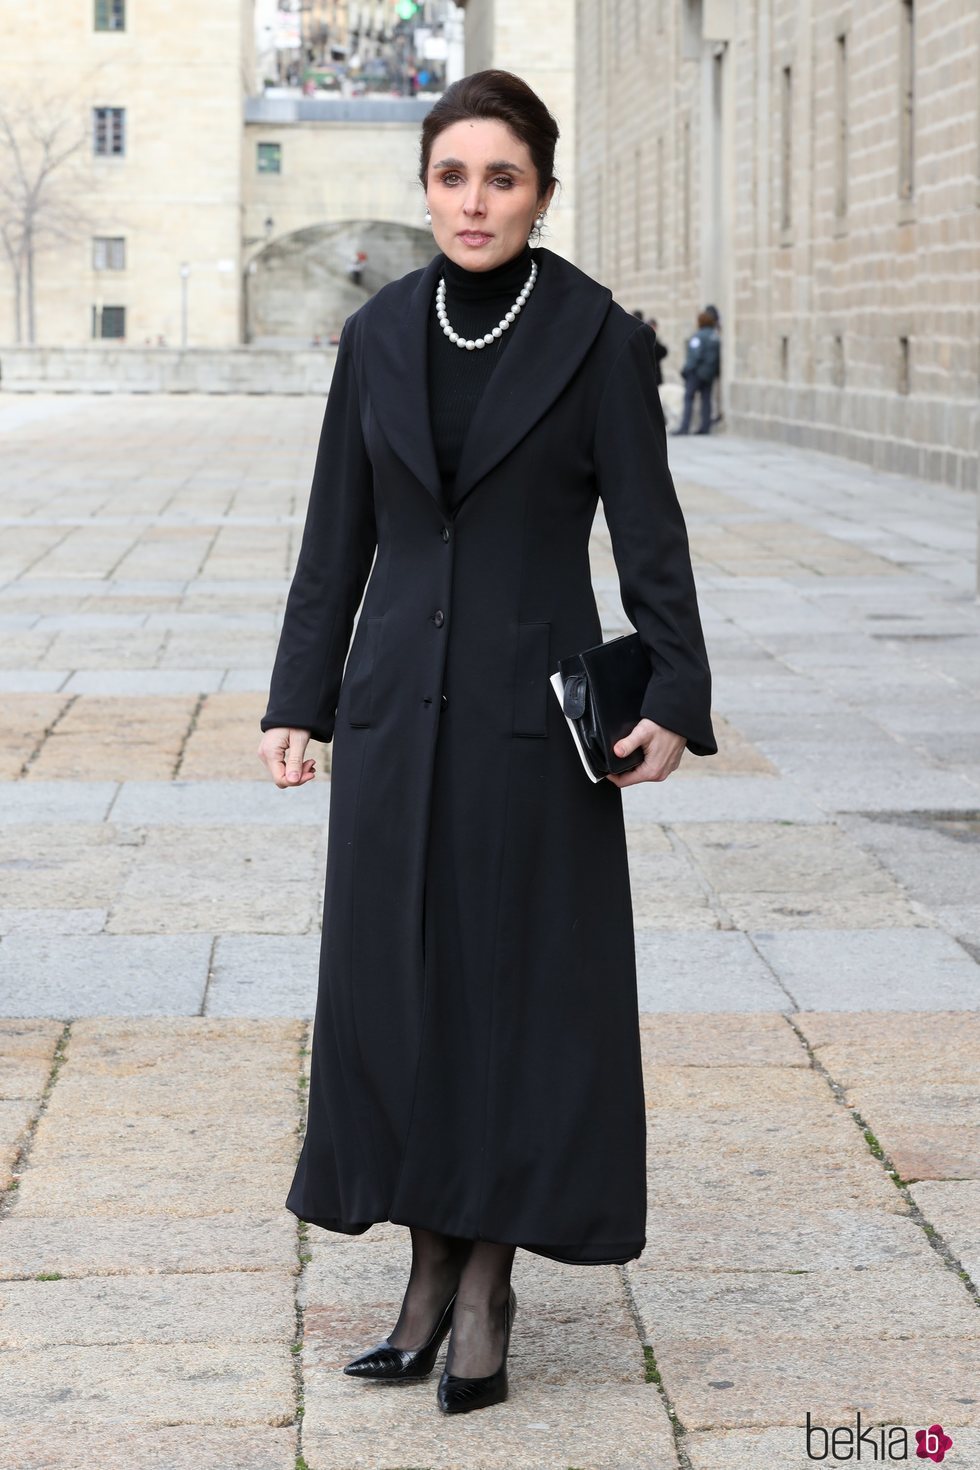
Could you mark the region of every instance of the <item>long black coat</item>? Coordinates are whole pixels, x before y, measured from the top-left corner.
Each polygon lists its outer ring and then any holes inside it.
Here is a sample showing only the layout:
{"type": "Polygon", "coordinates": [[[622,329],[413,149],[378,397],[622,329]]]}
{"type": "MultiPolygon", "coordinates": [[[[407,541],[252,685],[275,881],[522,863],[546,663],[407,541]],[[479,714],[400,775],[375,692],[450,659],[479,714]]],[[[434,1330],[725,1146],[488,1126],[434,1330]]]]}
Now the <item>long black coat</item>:
{"type": "Polygon", "coordinates": [[[601,495],[627,613],[656,662],[641,713],[686,736],[692,753],[714,754],[709,676],[684,523],[668,467],[663,416],[655,386],[655,334],[614,302],[609,290],[548,249],[535,249],[539,277],[474,414],[447,504],[429,429],[425,331],[442,256],[384,287],[345,321],[324,419],[299,561],[289,594],[263,727],[296,726],[333,745],[325,901],[306,1138],[286,1206],[302,1220],[350,1234],[385,1220],[502,1242],[570,1263],[626,1262],[645,1247],[645,1128],[630,887],[620,788],[586,778],[549,678],[560,658],[602,640],[587,554],[590,530],[601,495]]]}

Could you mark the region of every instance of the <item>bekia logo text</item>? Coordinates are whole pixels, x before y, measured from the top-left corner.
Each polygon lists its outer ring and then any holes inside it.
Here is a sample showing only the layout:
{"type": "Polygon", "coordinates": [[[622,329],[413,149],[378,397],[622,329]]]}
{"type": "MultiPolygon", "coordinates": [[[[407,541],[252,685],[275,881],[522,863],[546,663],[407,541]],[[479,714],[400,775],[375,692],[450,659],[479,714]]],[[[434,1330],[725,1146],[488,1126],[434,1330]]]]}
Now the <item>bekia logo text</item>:
{"type": "MultiPolygon", "coordinates": [[[[845,1460],[900,1461],[909,1459],[909,1437],[905,1428],[898,1425],[885,1425],[861,1429],[861,1412],[857,1412],[855,1426],[835,1426],[828,1428],[813,1422],[807,1410],[806,1421],[806,1455],[811,1460],[845,1460]]],[[[940,1463],[952,1446],[952,1440],[938,1423],[915,1432],[915,1457],[940,1463]]]]}

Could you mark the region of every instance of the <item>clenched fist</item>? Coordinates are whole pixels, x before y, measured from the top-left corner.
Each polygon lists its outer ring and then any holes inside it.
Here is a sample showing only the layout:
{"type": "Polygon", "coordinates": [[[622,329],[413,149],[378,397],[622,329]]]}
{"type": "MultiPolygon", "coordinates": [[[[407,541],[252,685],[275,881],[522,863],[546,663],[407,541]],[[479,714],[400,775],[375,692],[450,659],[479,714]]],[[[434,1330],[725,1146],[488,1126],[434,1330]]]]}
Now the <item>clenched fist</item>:
{"type": "Polygon", "coordinates": [[[257,753],[260,760],[266,765],[277,787],[284,788],[299,786],[315,778],[315,760],[303,758],[311,732],[303,729],[275,727],[264,732],[257,753]]]}

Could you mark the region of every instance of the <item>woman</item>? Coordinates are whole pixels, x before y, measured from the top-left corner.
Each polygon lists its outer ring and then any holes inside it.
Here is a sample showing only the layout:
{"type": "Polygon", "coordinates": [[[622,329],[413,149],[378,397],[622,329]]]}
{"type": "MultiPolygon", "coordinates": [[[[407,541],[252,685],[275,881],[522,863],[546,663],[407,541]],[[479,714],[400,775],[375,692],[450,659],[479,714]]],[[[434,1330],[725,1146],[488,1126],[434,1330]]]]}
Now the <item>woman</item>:
{"type": "Polygon", "coordinates": [[[713,754],[709,677],[684,524],[666,461],[664,421],[654,389],[655,337],[592,279],[550,250],[528,244],[554,194],[555,119],[519,77],[491,69],[453,83],[423,120],[420,175],[437,252],[430,264],[386,285],[345,321],[327,404],[299,560],[288,597],[259,753],[280,788],[314,779],[307,739],[333,740],[326,890],[307,1132],[286,1207],[306,1222],[353,1235],[387,1219],[410,1227],[413,1268],[394,1330],[344,1370],[378,1382],[425,1377],[452,1328],[436,1401],[445,1412],[469,1411],[505,1398],[516,1248],[578,1265],[634,1260],[645,1247],[645,1118],[622,786],[666,779],[687,749],[713,754]],[[638,723],[619,751],[644,750],[636,770],[590,783],[548,679],[559,659],[602,640],[588,561],[589,530],[601,495],[628,614],[656,662],[638,723]]]}

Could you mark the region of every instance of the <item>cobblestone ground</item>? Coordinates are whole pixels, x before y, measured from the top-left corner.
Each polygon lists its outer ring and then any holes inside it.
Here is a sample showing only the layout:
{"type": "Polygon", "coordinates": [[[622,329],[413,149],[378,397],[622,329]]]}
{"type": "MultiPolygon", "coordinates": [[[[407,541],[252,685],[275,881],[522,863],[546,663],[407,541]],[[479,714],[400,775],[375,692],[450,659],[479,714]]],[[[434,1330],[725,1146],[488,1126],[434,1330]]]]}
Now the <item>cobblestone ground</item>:
{"type": "MultiPolygon", "coordinates": [[[[495,1409],[447,1420],[434,1405],[435,1381],[394,1393],[346,1379],[339,1366],[392,1327],[410,1260],[407,1231],[387,1223],[354,1240],[298,1227],[283,1202],[299,1146],[315,981],[329,779],[292,794],[274,789],[254,756],[280,614],[299,535],[323,404],[314,398],[8,397],[0,401],[0,692],[0,1190],[0,1466],[5,1470],[269,1470],[428,1467],[432,1470],[736,1470],[804,1467],[831,1447],[831,1464],[881,1449],[938,1422],[952,1439],[951,1466],[980,1466],[980,610],[974,596],[975,505],[966,496],[807,452],[729,437],[670,442],[671,464],[688,519],[714,679],[719,758],[686,760],[668,782],[626,790],[649,1110],[649,1246],[637,1263],[577,1270],[518,1252],[510,1399],[495,1409]]],[[[625,629],[601,518],[592,561],[607,637],[625,629]]]]}

